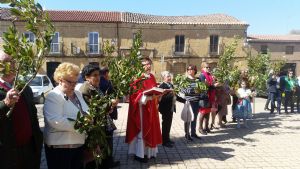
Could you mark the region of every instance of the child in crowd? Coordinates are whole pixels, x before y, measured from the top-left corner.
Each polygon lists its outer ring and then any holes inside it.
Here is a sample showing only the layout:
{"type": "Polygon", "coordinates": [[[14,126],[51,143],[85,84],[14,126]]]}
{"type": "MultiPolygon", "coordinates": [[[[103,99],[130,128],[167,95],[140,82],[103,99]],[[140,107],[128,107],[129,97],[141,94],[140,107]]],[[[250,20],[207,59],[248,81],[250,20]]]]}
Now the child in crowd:
{"type": "Polygon", "coordinates": [[[240,128],[240,119],[243,119],[245,128],[248,128],[247,121],[247,119],[251,118],[252,116],[251,99],[249,99],[255,95],[255,92],[251,92],[251,90],[247,88],[247,84],[246,81],[241,81],[240,87],[237,91],[238,103],[234,110],[233,117],[237,119],[237,128],[240,128]]]}

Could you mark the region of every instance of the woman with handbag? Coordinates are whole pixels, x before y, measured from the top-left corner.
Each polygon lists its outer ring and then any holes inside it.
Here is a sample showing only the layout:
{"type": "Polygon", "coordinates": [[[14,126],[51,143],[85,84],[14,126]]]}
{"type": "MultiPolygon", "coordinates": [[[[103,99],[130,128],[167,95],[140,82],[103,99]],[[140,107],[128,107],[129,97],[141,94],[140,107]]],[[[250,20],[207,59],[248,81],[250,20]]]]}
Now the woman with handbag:
{"type": "Polygon", "coordinates": [[[200,99],[200,103],[205,103],[202,105],[200,105],[199,114],[200,112],[199,125],[199,132],[204,135],[208,135],[206,134],[210,132],[209,126],[208,128],[209,122],[209,117],[211,112],[216,113],[217,110],[216,97],[215,98],[216,92],[215,87],[218,86],[218,83],[214,81],[214,79],[210,71],[211,69],[209,68],[211,68],[209,64],[205,62],[202,62],[201,66],[202,68],[202,70],[199,78],[201,82],[205,82],[206,83],[208,87],[208,91],[205,93],[203,93],[203,98],[200,99]],[[205,127],[203,130],[203,123],[205,123],[205,127]]]}
{"type": "Polygon", "coordinates": [[[190,83],[188,87],[183,89],[181,89],[181,93],[183,93],[186,100],[190,102],[193,112],[194,117],[192,122],[184,122],[185,136],[185,138],[189,141],[193,141],[192,137],[195,138],[200,139],[200,138],[196,133],[196,125],[199,107],[199,93],[196,92],[196,83],[197,79],[195,76],[197,72],[197,67],[194,65],[189,65],[187,68],[187,79],[190,83]],[[189,128],[191,128],[191,135],[189,129],[189,128]]]}

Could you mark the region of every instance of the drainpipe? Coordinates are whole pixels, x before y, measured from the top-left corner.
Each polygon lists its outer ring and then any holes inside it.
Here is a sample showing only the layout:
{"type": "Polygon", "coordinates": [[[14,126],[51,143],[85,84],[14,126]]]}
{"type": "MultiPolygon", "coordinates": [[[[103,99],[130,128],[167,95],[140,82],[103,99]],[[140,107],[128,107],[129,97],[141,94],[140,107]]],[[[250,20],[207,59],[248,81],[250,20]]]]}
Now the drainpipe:
{"type": "Polygon", "coordinates": [[[119,30],[119,24],[117,21],[117,53],[119,57],[120,55],[120,43],[119,30]]]}

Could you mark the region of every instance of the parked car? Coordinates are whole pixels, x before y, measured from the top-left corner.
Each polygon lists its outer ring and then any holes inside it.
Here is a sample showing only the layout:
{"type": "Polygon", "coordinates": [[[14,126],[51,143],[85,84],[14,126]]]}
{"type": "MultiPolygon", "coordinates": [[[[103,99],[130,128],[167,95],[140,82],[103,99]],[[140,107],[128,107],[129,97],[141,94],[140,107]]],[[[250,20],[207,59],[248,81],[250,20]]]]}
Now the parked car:
{"type": "Polygon", "coordinates": [[[29,85],[31,88],[33,92],[34,100],[35,103],[38,103],[43,104],[45,99],[45,95],[51,90],[53,89],[53,85],[50,80],[48,76],[46,75],[44,75],[38,74],[30,83],[29,85]]]}

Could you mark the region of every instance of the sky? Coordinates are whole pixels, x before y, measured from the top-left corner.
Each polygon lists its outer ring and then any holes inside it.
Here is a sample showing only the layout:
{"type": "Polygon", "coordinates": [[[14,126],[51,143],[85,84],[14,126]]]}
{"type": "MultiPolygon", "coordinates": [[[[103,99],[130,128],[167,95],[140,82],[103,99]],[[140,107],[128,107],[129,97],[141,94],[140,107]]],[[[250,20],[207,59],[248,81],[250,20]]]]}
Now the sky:
{"type": "MultiPolygon", "coordinates": [[[[169,16],[185,16],[204,15],[218,13],[223,13],[234,17],[249,24],[248,30],[248,34],[276,34],[280,35],[289,34],[291,30],[300,30],[300,0],[146,0],[72,0],[38,0],[39,3],[48,10],[52,9],[63,10],[82,10],[105,11],[113,11],[134,12],[146,14],[169,16]]],[[[4,7],[1,4],[0,7],[4,7]]]]}

